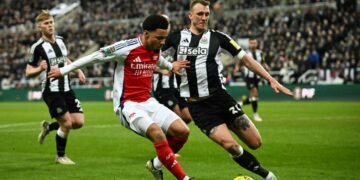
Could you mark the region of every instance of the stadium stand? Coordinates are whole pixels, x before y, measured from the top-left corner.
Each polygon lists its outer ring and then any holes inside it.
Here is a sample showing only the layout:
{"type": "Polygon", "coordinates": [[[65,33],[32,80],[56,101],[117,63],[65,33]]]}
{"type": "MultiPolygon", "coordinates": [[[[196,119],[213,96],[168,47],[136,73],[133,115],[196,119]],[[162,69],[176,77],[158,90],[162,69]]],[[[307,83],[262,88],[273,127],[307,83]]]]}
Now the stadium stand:
{"type": "MultiPolygon", "coordinates": [[[[344,4],[340,1],[306,0],[269,0],[265,1],[259,0],[224,1],[220,0],[221,5],[219,9],[214,10],[214,15],[211,20],[211,26],[215,29],[222,31],[241,41],[251,37],[257,38],[273,73],[286,83],[310,83],[302,78],[306,74],[315,75],[315,83],[330,77],[339,80],[338,83],[360,83],[360,20],[360,15],[356,0],[345,1],[350,4],[344,4]]],[[[0,6],[0,67],[1,89],[14,88],[32,87],[39,83],[38,79],[27,79],[23,73],[27,62],[27,55],[30,45],[39,38],[33,23],[36,13],[42,9],[56,9],[61,5],[70,7],[71,4],[78,3],[72,10],[64,15],[55,16],[58,22],[57,27],[59,35],[64,37],[70,51],[70,58],[75,59],[95,50],[99,47],[113,43],[118,40],[132,37],[141,32],[140,22],[144,16],[154,13],[163,13],[170,16],[173,30],[184,28],[187,22],[186,16],[189,0],[137,0],[133,1],[117,0],[98,0],[82,1],[66,0],[46,1],[40,0],[36,3],[28,0],[18,1],[5,0],[0,6]]],[[[107,63],[102,65],[95,65],[86,69],[86,76],[91,77],[112,77],[114,63],[107,63]]],[[[241,80],[232,73],[233,63],[225,63],[229,81],[241,80]]]]}

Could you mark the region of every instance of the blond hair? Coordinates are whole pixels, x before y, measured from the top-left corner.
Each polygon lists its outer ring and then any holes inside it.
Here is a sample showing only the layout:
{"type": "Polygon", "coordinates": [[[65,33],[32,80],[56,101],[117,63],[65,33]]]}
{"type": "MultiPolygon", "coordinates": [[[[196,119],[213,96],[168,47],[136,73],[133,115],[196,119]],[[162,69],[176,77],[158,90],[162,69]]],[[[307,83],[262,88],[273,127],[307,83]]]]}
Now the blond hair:
{"type": "Polygon", "coordinates": [[[207,0],[191,0],[189,10],[191,11],[194,6],[199,3],[205,6],[209,6],[210,4],[211,3],[207,0]]]}
{"type": "Polygon", "coordinates": [[[40,23],[48,19],[53,18],[53,16],[51,15],[49,10],[42,10],[40,14],[37,16],[35,20],[36,20],[36,23],[40,23]]]}

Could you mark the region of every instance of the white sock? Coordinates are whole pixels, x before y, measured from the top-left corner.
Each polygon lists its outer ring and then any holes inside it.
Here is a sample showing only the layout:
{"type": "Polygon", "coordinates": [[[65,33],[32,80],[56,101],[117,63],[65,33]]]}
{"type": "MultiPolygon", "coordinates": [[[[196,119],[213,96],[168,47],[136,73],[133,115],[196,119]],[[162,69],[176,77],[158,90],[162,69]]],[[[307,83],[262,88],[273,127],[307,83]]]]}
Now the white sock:
{"type": "Polygon", "coordinates": [[[61,132],[61,128],[58,128],[57,132],[57,136],[58,134],[61,138],[65,139],[67,135],[65,135],[65,134],[62,130],[61,132]]]}
{"type": "Polygon", "coordinates": [[[239,157],[243,154],[244,150],[243,150],[242,146],[239,145],[239,149],[240,153],[239,155],[234,155],[231,157],[235,158],[239,157]]]}
{"type": "Polygon", "coordinates": [[[159,170],[162,169],[163,165],[160,160],[159,160],[157,156],[153,159],[153,164],[154,168],[159,170]]]}

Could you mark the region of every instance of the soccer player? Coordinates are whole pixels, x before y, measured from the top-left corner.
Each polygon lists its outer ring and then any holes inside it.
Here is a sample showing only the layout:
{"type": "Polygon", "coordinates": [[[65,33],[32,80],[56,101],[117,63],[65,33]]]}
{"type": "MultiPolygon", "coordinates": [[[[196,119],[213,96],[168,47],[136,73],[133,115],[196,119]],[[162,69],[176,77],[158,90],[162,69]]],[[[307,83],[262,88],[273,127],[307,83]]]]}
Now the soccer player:
{"type": "MultiPolygon", "coordinates": [[[[157,66],[170,70],[176,74],[180,68],[187,67],[188,61],[177,61],[172,64],[160,56],[160,50],[163,45],[168,34],[168,22],[166,18],[160,15],[150,15],[143,21],[143,34],[138,38],[120,41],[112,45],[102,48],[98,51],[79,59],[70,65],[59,69],[54,69],[49,72],[49,77],[54,78],[60,77],[67,74],[71,71],[92,63],[101,63],[107,61],[116,61],[117,65],[115,71],[113,91],[113,100],[114,110],[121,122],[123,126],[144,137],[148,138],[154,145],[158,158],[161,162],[177,179],[182,180],[190,179],[185,173],[180,165],[177,161],[174,153],[178,152],[183,146],[187,140],[189,133],[189,129],[180,117],[151,97],[150,91],[151,89],[151,81],[154,71],[157,66]]],[[[158,179],[162,178],[161,171],[157,171],[156,178],[158,179]]]]}
{"type": "MultiPolygon", "coordinates": [[[[247,97],[241,99],[241,104],[246,105],[251,103],[253,112],[253,117],[255,121],[262,121],[262,119],[259,114],[257,110],[258,110],[259,93],[258,92],[260,79],[259,75],[256,74],[245,67],[244,69],[245,79],[246,85],[250,93],[247,97]]],[[[254,38],[250,38],[249,41],[249,50],[247,54],[250,56],[260,64],[264,67],[265,70],[269,71],[269,66],[267,65],[264,57],[261,50],[257,49],[258,43],[256,39],[254,38]]]]}
{"type": "Polygon", "coordinates": [[[264,70],[265,69],[243,50],[239,46],[234,40],[224,33],[213,30],[208,28],[208,23],[210,12],[209,5],[209,1],[203,0],[191,0],[188,16],[190,20],[190,27],[182,30],[171,33],[166,40],[165,44],[162,49],[164,52],[172,50],[176,52],[174,59],[185,59],[190,61],[190,67],[185,69],[180,82],[180,96],[186,97],[191,115],[195,124],[212,140],[221,146],[232,155],[233,160],[241,166],[255,173],[268,180],[273,180],[277,178],[272,172],[264,168],[254,156],[239,145],[230,132],[231,130],[240,139],[252,149],[257,149],[261,144],[261,138],[257,129],[234,99],[227,93],[222,83],[223,79],[221,72],[223,67],[220,58],[220,52],[226,52],[232,55],[237,63],[239,61],[252,71],[269,81],[271,86],[277,93],[281,92],[288,95],[292,95],[291,91],[283,86],[264,70]]]}
{"type": "MultiPolygon", "coordinates": [[[[84,123],[84,117],[82,108],[79,101],[71,88],[69,77],[67,76],[57,79],[46,77],[47,73],[44,73],[45,78],[43,78],[42,87],[42,95],[44,100],[48,107],[51,117],[56,119],[56,122],[49,123],[45,121],[41,122],[42,130],[39,135],[38,139],[40,144],[42,144],[45,138],[50,131],[57,130],[56,137],[56,142],[57,156],[55,161],[60,164],[76,164],[65,155],[67,139],[70,129],[77,129],[82,127],[84,123]]],[[[26,75],[30,77],[36,76],[40,74],[44,71],[48,72],[52,69],[60,67],[65,67],[72,62],[67,57],[68,51],[62,37],[55,35],[55,24],[54,19],[48,10],[43,10],[36,18],[36,24],[37,30],[41,32],[42,36],[36,43],[31,46],[30,53],[30,57],[26,69],[26,75]]],[[[81,82],[85,83],[86,79],[81,70],[77,70],[76,72],[81,82]]]]}

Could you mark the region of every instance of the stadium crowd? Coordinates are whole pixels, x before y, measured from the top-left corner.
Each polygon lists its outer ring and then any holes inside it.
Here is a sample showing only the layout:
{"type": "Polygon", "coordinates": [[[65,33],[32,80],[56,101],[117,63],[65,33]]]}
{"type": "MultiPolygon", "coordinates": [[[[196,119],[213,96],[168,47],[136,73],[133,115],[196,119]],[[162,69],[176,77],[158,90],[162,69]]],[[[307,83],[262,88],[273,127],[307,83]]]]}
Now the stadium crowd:
{"type": "MultiPolygon", "coordinates": [[[[233,37],[240,38],[256,37],[260,43],[260,48],[264,53],[268,63],[273,71],[293,70],[297,76],[309,69],[329,69],[333,76],[341,76],[345,69],[351,69],[360,68],[360,20],[360,12],[353,6],[343,6],[338,2],[337,8],[329,7],[315,7],[286,11],[254,11],[254,13],[238,13],[237,17],[219,16],[212,17],[215,23],[211,24],[213,28],[227,33],[233,37]]],[[[186,16],[189,0],[163,0],[159,1],[149,0],[138,0],[132,1],[118,0],[114,1],[108,0],[104,1],[98,0],[85,1],[80,1],[81,12],[65,20],[61,27],[57,27],[59,35],[64,37],[70,52],[70,59],[76,59],[92,47],[101,47],[113,43],[118,40],[132,37],[141,32],[140,24],[133,20],[155,13],[162,13],[172,15],[172,30],[180,29],[186,26],[187,21],[186,16]]],[[[20,2],[6,0],[0,6],[0,43],[0,76],[2,89],[13,88],[32,87],[38,83],[38,79],[29,79],[25,77],[24,71],[27,61],[27,55],[31,44],[38,40],[40,36],[35,30],[33,22],[35,14],[42,9],[51,9],[64,0],[49,1],[39,0],[43,3],[36,3],[26,0],[20,2]]],[[[227,5],[222,7],[229,11],[236,9],[264,8],[284,5],[305,4],[319,2],[323,0],[295,0],[291,1],[273,0],[261,1],[241,0],[243,1],[229,1],[227,5]]],[[[86,70],[86,75],[90,77],[111,77],[113,72],[113,64],[109,63],[101,65],[96,65],[86,70]]],[[[353,79],[342,76],[345,80],[353,82],[360,82],[360,74],[355,74],[353,79]]],[[[231,74],[232,65],[226,69],[231,74]]]]}

